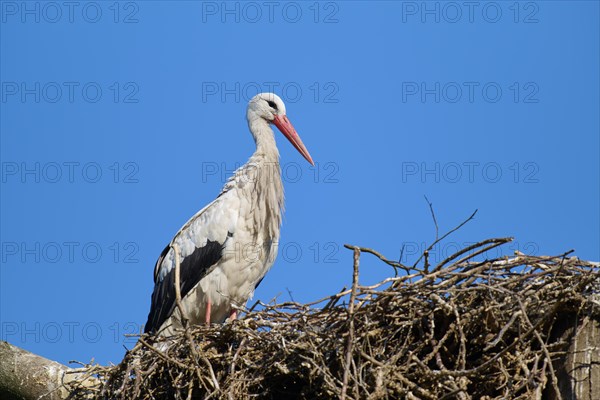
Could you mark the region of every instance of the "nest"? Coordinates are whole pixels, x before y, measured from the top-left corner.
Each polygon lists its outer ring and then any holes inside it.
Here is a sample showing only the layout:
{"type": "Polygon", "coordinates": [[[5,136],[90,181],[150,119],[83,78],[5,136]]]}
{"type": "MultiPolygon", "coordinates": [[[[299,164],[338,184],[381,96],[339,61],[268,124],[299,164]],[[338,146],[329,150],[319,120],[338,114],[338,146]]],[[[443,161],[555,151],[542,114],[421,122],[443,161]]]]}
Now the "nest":
{"type": "Polygon", "coordinates": [[[582,317],[600,321],[600,269],[597,263],[584,262],[567,254],[550,257],[531,256],[518,253],[510,257],[479,260],[486,251],[511,240],[507,238],[486,240],[463,249],[435,266],[429,265],[427,250],[413,267],[389,260],[373,250],[346,245],[355,254],[351,288],[311,304],[288,302],[277,304],[260,304],[247,312],[239,320],[221,325],[191,327],[169,339],[141,335],[138,342],[117,366],[87,365],[81,382],[92,376],[99,379],[94,387],[72,384],[74,398],[139,399],[403,399],[520,399],[560,397],[558,386],[570,341],[582,317]],[[390,267],[390,277],[375,285],[365,287],[359,283],[359,263],[362,253],[372,253],[390,267]]]}

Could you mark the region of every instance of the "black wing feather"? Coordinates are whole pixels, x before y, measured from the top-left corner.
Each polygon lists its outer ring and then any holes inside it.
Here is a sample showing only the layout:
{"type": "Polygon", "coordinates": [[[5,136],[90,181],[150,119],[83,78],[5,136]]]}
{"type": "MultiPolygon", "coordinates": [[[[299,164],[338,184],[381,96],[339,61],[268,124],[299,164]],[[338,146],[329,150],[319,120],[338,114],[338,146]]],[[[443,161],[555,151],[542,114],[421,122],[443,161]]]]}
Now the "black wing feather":
{"type": "MultiPolygon", "coordinates": [[[[182,298],[186,296],[199,281],[211,271],[213,266],[221,259],[224,243],[208,240],[204,247],[196,248],[193,253],[181,260],[180,267],[180,278],[181,294],[182,298]]],[[[158,274],[154,276],[155,284],[152,296],[151,307],[147,322],[144,331],[146,333],[155,333],[174,310],[176,306],[175,291],[174,285],[175,281],[175,269],[174,266],[171,270],[162,280],[158,281],[158,274]]],[[[163,251],[159,257],[157,263],[159,267],[171,247],[170,243],[163,251]]]]}

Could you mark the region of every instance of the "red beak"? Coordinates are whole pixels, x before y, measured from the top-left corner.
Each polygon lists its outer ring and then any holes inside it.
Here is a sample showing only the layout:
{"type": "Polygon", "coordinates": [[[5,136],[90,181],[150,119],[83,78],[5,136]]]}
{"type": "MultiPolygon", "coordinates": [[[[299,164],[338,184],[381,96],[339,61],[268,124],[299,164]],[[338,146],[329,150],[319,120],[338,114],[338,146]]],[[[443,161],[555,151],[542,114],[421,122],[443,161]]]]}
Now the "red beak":
{"type": "Polygon", "coordinates": [[[302,155],[310,164],[314,166],[314,163],[308,151],[297,133],[295,129],[289,120],[286,115],[276,115],[273,122],[277,127],[292,144],[302,155]]]}

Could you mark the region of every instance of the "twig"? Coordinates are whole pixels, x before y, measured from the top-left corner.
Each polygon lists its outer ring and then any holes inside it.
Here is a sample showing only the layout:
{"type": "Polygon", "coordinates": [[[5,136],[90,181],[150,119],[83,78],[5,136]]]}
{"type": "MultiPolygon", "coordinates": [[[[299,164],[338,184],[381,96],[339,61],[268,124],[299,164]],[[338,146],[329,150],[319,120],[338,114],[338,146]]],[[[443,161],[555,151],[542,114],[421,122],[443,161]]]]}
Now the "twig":
{"type": "Polygon", "coordinates": [[[435,237],[435,241],[437,241],[439,236],[439,229],[435,214],[433,207],[433,205],[428,199],[426,195],[424,195],[424,197],[429,207],[431,214],[435,227],[435,233],[436,231],[435,237]]]}
{"type": "Polygon", "coordinates": [[[437,271],[441,269],[445,265],[449,262],[470,251],[483,246],[489,243],[494,243],[499,245],[504,244],[513,240],[512,236],[505,238],[494,238],[485,240],[466,247],[448,257],[436,266],[433,271],[437,271]]]}
{"type": "Polygon", "coordinates": [[[288,289],[290,288],[286,287],[286,292],[287,290],[288,295],[293,303],[294,301],[295,303],[294,297],[293,299],[292,292],[288,289]]]}
{"type": "MultiPolygon", "coordinates": [[[[534,333],[540,345],[543,350],[545,357],[546,355],[547,364],[550,370],[552,384],[557,400],[563,400],[558,385],[556,374],[552,365],[552,358],[549,353],[548,349],[544,341],[536,328],[534,329],[534,333]]],[[[530,320],[522,303],[519,297],[518,301],[523,317],[527,322],[529,326],[534,327],[530,320]]]]}
{"type": "MultiPolygon", "coordinates": [[[[451,234],[459,229],[471,220],[472,220],[478,211],[477,208],[469,217],[457,226],[448,232],[438,239],[437,239],[425,250],[427,251],[431,250],[435,245],[447,237],[451,234]]],[[[414,269],[423,257],[423,255],[421,255],[416,261],[413,265],[413,269],[414,269]]]]}
{"type": "Polygon", "coordinates": [[[234,375],[233,374],[235,371],[235,365],[241,351],[246,342],[247,338],[244,338],[240,343],[237,350],[236,351],[231,363],[231,365],[229,371],[230,375],[234,375]]]}
{"type": "MultiPolygon", "coordinates": [[[[209,371],[214,391],[218,391],[220,389],[218,381],[215,376],[214,371],[210,362],[206,357],[200,355],[197,350],[193,339],[190,333],[189,328],[188,320],[183,308],[181,299],[180,278],[180,271],[179,248],[177,244],[173,242],[172,247],[175,254],[175,285],[176,303],[180,313],[181,322],[184,329],[184,333],[191,353],[196,360],[202,360],[207,367],[209,371]]],[[[195,365],[196,365],[195,371],[200,381],[203,381],[202,377],[202,373],[196,361],[195,365]]]]}
{"type": "Polygon", "coordinates": [[[518,312],[513,313],[510,319],[503,327],[500,331],[497,336],[493,341],[488,343],[484,349],[484,351],[487,351],[492,348],[496,346],[500,341],[509,328],[510,328],[515,321],[522,313],[521,311],[516,311],[518,312]]]}
{"type": "Polygon", "coordinates": [[[350,368],[352,359],[354,335],[354,311],[356,296],[358,285],[359,270],[360,248],[354,248],[353,277],[352,289],[351,294],[348,313],[349,313],[349,330],[347,344],[345,363],[343,378],[343,384],[340,399],[345,400],[346,396],[350,368]]]}
{"type": "Polygon", "coordinates": [[[344,247],[352,250],[357,249],[362,252],[373,254],[385,263],[391,266],[395,269],[400,268],[406,271],[414,270],[415,269],[404,265],[399,262],[389,260],[384,256],[380,253],[375,250],[369,248],[361,247],[356,246],[348,244],[344,244],[344,247]]]}
{"type": "MultiPolygon", "coordinates": [[[[405,248],[405,244],[403,244],[401,248],[399,257],[398,262],[399,263],[403,262],[402,261],[405,248]]],[[[395,272],[395,276],[397,276],[397,272],[395,268],[394,270],[395,272]]]]}
{"type": "Polygon", "coordinates": [[[189,366],[184,364],[177,360],[167,356],[161,351],[157,349],[153,346],[146,342],[144,338],[140,337],[139,342],[149,349],[160,358],[166,362],[174,364],[183,369],[189,369],[189,366]]]}
{"type": "Polygon", "coordinates": [[[480,254],[484,253],[494,248],[509,242],[513,240],[513,238],[504,238],[500,239],[495,239],[489,240],[492,242],[489,246],[483,247],[477,251],[458,260],[458,261],[455,263],[460,265],[468,260],[473,258],[480,254]]]}
{"type": "MultiPolygon", "coordinates": [[[[334,295],[332,296],[331,296],[329,301],[323,308],[323,310],[326,310],[335,306],[339,300],[340,298],[340,296],[334,295]]],[[[346,286],[344,286],[339,293],[345,292],[346,290],[346,286]]]]}

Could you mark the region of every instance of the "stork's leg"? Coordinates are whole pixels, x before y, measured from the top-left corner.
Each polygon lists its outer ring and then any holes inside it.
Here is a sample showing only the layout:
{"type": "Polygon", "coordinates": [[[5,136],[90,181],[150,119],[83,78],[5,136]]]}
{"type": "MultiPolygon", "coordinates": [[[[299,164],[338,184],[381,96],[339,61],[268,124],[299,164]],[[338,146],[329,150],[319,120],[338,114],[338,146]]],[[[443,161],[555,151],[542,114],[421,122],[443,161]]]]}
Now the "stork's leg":
{"type": "Polygon", "coordinates": [[[230,312],[229,320],[232,321],[236,320],[237,318],[237,311],[236,309],[232,309],[230,312]]]}
{"type": "Polygon", "coordinates": [[[210,325],[211,319],[211,304],[210,300],[208,300],[206,310],[205,321],[206,325],[210,325]]]}

